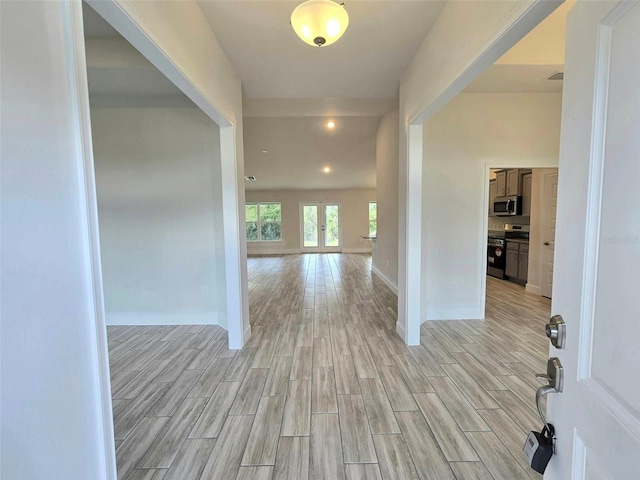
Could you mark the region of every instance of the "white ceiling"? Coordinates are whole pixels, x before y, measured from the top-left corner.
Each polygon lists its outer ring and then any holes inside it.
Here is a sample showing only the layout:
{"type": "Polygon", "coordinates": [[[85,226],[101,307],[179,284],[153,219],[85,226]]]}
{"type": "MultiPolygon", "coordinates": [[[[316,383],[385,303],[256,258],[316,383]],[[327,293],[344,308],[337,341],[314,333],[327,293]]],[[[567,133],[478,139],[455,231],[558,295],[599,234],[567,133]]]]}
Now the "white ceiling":
{"type": "MultiPolygon", "coordinates": [[[[247,189],[326,189],[375,187],[375,136],[381,116],[397,107],[398,86],[401,77],[441,10],[444,2],[427,0],[354,0],[345,2],[350,18],[349,29],[338,42],[326,48],[310,47],[297,38],[289,23],[290,14],[299,0],[200,0],[199,5],[242,80],[243,92],[245,174],[257,176],[257,182],[246,183],[247,189]],[[337,121],[336,131],[328,133],[323,126],[330,117],[337,121]],[[333,171],[327,175],[320,170],[327,164],[333,171]]],[[[87,42],[88,74],[92,105],[107,106],[193,106],[179,90],[137,52],[92,9],[83,4],[86,37],[93,40],[87,42]]],[[[467,88],[465,92],[561,92],[562,82],[544,79],[562,68],[558,61],[563,58],[563,45],[559,42],[569,6],[562,6],[467,88]],[[544,53],[535,47],[544,44],[544,53]]]]}
{"type": "Polygon", "coordinates": [[[276,0],[218,1],[200,0],[201,8],[213,30],[242,79],[244,95],[249,98],[287,98],[336,97],[359,98],[394,98],[397,94],[400,79],[444,5],[443,1],[408,0],[344,1],[349,16],[349,26],[343,37],[333,45],[325,48],[312,47],[302,42],[295,34],[290,24],[290,14],[301,1],[297,0],[280,1],[276,0]]]}
{"type": "Polygon", "coordinates": [[[255,117],[243,118],[245,174],[256,176],[257,182],[247,182],[246,188],[250,190],[295,189],[376,188],[375,159],[376,133],[380,118],[373,116],[366,117],[334,117],[335,127],[332,131],[326,128],[327,117],[255,117]],[[328,175],[321,170],[327,166],[332,169],[328,175]],[[261,153],[264,148],[268,153],[261,153]]]}

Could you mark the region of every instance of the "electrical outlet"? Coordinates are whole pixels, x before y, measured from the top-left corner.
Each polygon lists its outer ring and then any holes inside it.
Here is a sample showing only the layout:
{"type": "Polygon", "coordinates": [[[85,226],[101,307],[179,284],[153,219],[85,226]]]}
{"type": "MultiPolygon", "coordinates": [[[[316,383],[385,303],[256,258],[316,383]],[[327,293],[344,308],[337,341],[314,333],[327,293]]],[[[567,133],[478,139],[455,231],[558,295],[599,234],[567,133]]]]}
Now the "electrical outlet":
{"type": "Polygon", "coordinates": [[[454,281],[451,286],[451,288],[453,292],[457,291],[457,285],[454,281]]]}
{"type": "Polygon", "coordinates": [[[203,296],[207,296],[209,292],[208,289],[208,287],[204,286],[206,287],[202,287],[202,294],[203,296]]]}

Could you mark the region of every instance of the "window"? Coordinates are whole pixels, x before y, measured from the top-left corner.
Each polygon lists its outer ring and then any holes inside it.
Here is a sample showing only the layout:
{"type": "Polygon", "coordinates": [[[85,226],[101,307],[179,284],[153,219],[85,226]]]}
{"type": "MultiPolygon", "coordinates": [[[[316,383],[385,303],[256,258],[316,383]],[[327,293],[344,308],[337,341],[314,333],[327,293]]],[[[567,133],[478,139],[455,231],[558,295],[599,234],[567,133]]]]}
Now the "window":
{"type": "Polygon", "coordinates": [[[376,236],[377,232],[377,202],[369,202],[369,235],[376,236]]]}
{"type": "Polygon", "coordinates": [[[281,240],[281,203],[255,203],[245,205],[246,225],[246,237],[247,241],[276,241],[281,240]]]}

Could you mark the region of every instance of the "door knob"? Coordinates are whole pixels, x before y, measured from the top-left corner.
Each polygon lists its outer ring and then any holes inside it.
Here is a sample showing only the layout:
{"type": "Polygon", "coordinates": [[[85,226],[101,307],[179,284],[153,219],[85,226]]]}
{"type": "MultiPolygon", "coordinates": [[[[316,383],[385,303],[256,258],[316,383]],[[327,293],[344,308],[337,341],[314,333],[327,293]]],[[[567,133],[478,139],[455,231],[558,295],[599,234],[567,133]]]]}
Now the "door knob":
{"type": "Polygon", "coordinates": [[[561,315],[555,315],[551,317],[550,322],[546,324],[545,329],[546,336],[549,338],[553,346],[559,349],[563,349],[565,347],[566,337],[566,325],[561,315]]]}
{"type": "Polygon", "coordinates": [[[550,245],[550,242],[545,241],[543,244],[543,245],[548,246],[550,245]]]}

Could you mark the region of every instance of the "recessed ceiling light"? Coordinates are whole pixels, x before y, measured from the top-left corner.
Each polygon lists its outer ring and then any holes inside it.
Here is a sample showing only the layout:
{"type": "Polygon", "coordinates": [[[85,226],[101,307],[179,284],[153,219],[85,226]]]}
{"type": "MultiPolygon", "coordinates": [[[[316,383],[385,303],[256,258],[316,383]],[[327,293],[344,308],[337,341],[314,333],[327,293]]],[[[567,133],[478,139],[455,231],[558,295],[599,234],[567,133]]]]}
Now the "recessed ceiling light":
{"type": "Polygon", "coordinates": [[[266,149],[262,149],[262,151],[260,151],[264,154],[268,153],[268,150],[266,149]]]}
{"type": "Polygon", "coordinates": [[[329,121],[328,121],[326,125],[328,129],[334,129],[335,127],[335,122],[331,120],[329,121]]]}
{"type": "Polygon", "coordinates": [[[331,168],[329,166],[325,166],[323,169],[324,174],[325,173],[329,173],[331,172],[331,168]]]}

